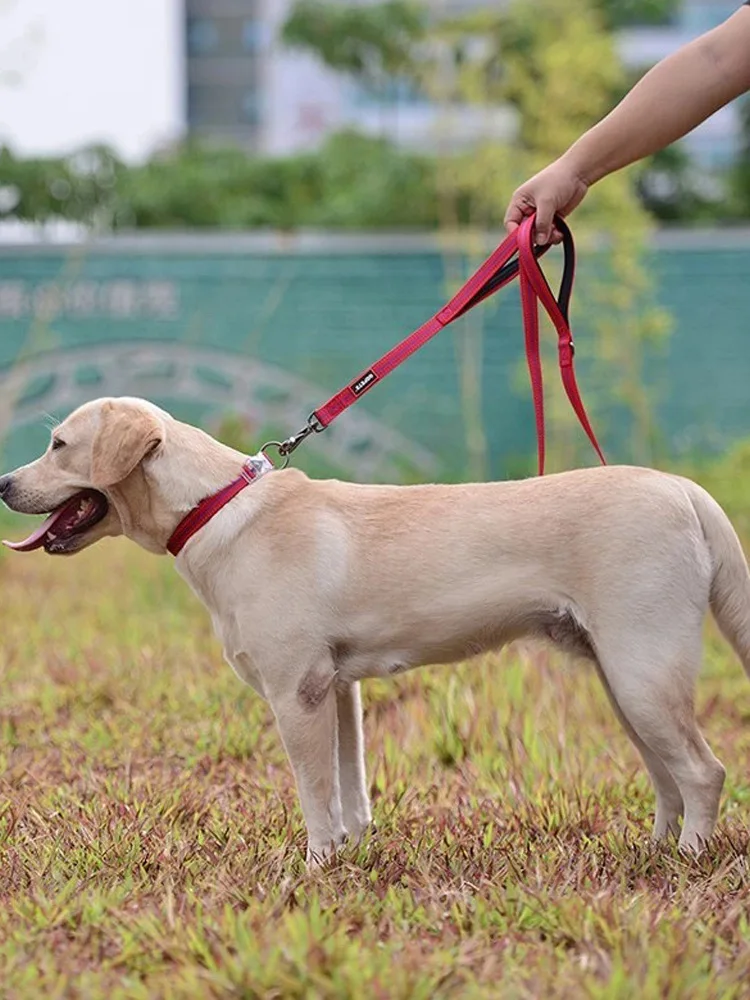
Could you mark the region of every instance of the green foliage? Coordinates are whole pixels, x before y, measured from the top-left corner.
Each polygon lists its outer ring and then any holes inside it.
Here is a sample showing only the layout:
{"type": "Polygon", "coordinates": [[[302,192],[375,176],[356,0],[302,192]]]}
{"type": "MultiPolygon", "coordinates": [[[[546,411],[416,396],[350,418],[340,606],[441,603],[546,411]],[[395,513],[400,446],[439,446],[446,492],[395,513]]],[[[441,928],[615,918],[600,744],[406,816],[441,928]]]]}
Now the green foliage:
{"type": "Polygon", "coordinates": [[[563,4],[541,0],[530,4],[517,2],[504,9],[484,8],[472,15],[449,22],[437,29],[438,36],[449,43],[458,59],[456,95],[463,100],[509,105],[517,110],[519,129],[518,142],[521,148],[548,157],[559,155],[562,149],[608,110],[622,79],[622,68],[614,54],[611,36],[604,31],[592,2],[563,4]],[[481,40],[480,55],[468,58],[472,39],[481,40]],[[566,72],[574,59],[575,73],[566,72]]]}
{"type": "MultiPolygon", "coordinates": [[[[610,107],[612,94],[621,82],[623,71],[615,52],[612,37],[604,32],[591,2],[572,2],[562,5],[550,0],[538,0],[532,4],[515,2],[506,12],[487,14],[485,38],[491,45],[488,63],[490,70],[494,61],[502,65],[502,72],[498,73],[497,98],[508,102],[519,111],[520,146],[546,161],[559,154],[610,107]]],[[[487,86],[489,93],[494,96],[492,86],[487,86]]]]}
{"type": "MultiPolygon", "coordinates": [[[[334,68],[351,73],[377,92],[395,79],[408,79],[445,106],[455,101],[513,106],[519,114],[520,148],[507,153],[512,170],[502,172],[503,195],[485,196],[473,179],[487,153],[481,150],[439,158],[400,150],[385,140],[369,139],[351,132],[330,138],[319,151],[285,158],[260,159],[237,149],[204,148],[191,142],[162,152],[143,165],[125,166],[106,148],[94,147],[62,159],[21,159],[0,148],[0,213],[35,222],[60,217],[103,230],[132,228],[294,228],[312,226],[339,228],[431,227],[450,222],[451,226],[501,224],[503,198],[526,169],[528,152],[537,164],[556,154],[616,101],[626,82],[605,29],[627,21],[661,16],[673,0],[593,0],[584,6],[539,0],[487,9],[460,19],[441,20],[430,7],[401,0],[359,5],[304,0],[293,9],[283,33],[288,44],[309,49],[334,68]],[[443,203],[447,186],[452,192],[448,207],[443,203]]],[[[703,197],[680,153],[671,150],[653,163],[647,175],[668,175],[674,194],[660,200],[646,177],[640,189],[647,206],[671,221],[750,215],[750,171],[738,167],[734,199],[718,203],[703,197]]]]}
{"type": "Polygon", "coordinates": [[[737,205],[731,201],[725,185],[719,178],[706,179],[693,163],[682,147],[674,145],[653,155],[642,168],[637,171],[637,190],[643,206],[660,221],[671,223],[708,223],[726,219],[737,213],[737,205]]]}
{"type": "MultiPolygon", "coordinates": [[[[145,228],[274,228],[326,227],[348,229],[434,228],[440,221],[440,174],[450,173],[454,180],[458,224],[469,224],[480,212],[470,179],[474,154],[457,154],[440,162],[429,156],[401,151],[388,141],[349,131],[332,135],[318,153],[275,160],[248,158],[242,151],[190,145],[168,157],[159,157],[139,167],[117,166],[117,188],[96,188],[73,177],[65,197],[55,197],[69,177],[64,160],[32,161],[30,172],[5,149],[0,155],[11,168],[0,175],[0,184],[10,183],[22,193],[16,216],[41,222],[56,216],[85,223],[108,218],[112,229],[145,228]]],[[[498,203],[490,211],[484,205],[480,211],[490,226],[502,223],[502,207],[498,203]]]]}
{"type": "Polygon", "coordinates": [[[436,163],[428,157],[398,152],[390,142],[375,140],[353,133],[344,133],[332,138],[326,146],[324,191],[321,205],[312,218],[313,224],[347,228],[370,228],[435,227],[439,217],[437,202],[436,163]]]}
{"type": "Polygon", "coordinates": [[[323,0],[303,0],[296,4],[282,30],[282,37],[286,44],[312,51],[329,67],[373,82],[408,72],[412,67],[415,44],[423,37],[426,27],[426,8],[419,4],[395,0],[361,6],[327,2],[323,0]]]}
{"type": "MultiPolygon", "coordinates": [[[[453,206],[443,217],[452,226],[468,205],[473,226],[488,229],[518,183],[548,164],[609,108],[613,91],[621,84],[622,74],[611,37],[600,29],[592,0],[537,0],[532,5],[518,1],[506,8],[480,11],[442,26],[439,33],[455,52],[471,52],[471,39],[482,38],[480,56],[458,62],[448,98],[485,105],[489,102],[513,104],[518,116],[518,136],[515,142],[486,142],[464,161],[445,165],[441,173],[441,204],[453,206]]],[[[635,197],[630,172],[620,172],[595,187],[575,214],[575,229],[581,251],[606,232],[608,247],[595,266],[584,269],[578,280],[573,322],[586,318],[586,335],[578,343],[592,364],[585,376],[586,396],[599,428],[614,399],[621,406],[620,425],[627,427],[627,440],[620,442],[621,454],[646,465],[653,461],[655,433],[652,420],[652,401],[642,378],[646,352],[661,343],[669,330],[669,317],[654,305],[648,272],[641,259],[650,221],[635,197]]],[[[547,409],[554,460],[566,466],[590,459],[586,443],[557,380],[551,380],[547,409]]],[[[482,353],[478,344],[482,331],[466,329],[460,358],[462,386],[472,387],[465,400],[467,443],[478,438],[479,391],[482,353]]],[[[548,365],[556,365],[554,349],[548,348],[548,365]]],[[[522,375],[523,392],[528,392],[526,373],[522,375]]],[[[544,343],[555,344],[551,330],[544,343]]],[[[471,466],[474,472],[482,466],[476,459],[471,466]]]]}
{"type": "Polygon", "coordinates": [[[694,459],[688,463],[682,471],[689,476],[693,476],[720,501],[738,531],[745,537],[750,537],[750,506],[748,502],[748,489],[750,482],[750,438],[736,443],[724,456],[710,458],[694,459]]]}
{"type": "Polygon", "coordinates": [[[56,217],[107,228],[268,228],[291,229],[302,227],[366,228],[434,227],[438,222],[437,163],[431,157],[403,152],[387,141],[347,132],[332,136],[319,152],[280,159],[253,158],[236,149],[219,149],[189,144],[166,156],[156,157],[144,165],[127,167],[111,157],[113,183],[104,185],[95,177],[76,174],[66,160],[19,160],[7,149],[0,151],[0,185],[18,192],[14,215],[23,220],[43,221],[56,217]]]}
{"type": "Polygon", "coordinates": [[[68,158],[18,158],[7,148],[0,148],[0,185],[8,191],[9,199],[7,207],[3,205],[0,214],[11,214],[20,219],[30,221],[45,221],[56,216],[83,222],[89,225],[107,224],[111,219],[118,185],[126,175],[126,170],[109,149],[95,146],[85,148],[68,158]]]}
{"type": "Polygon", "coordinates": [[[732,189],[737,199],[739,212],[744,219],[750,217],[750,98],[746,97],[739,102],[740,119],[742,134],[742,149],[732,176],[732,189]]]}
{"type": "Polygon", "coordinates": [[[657,26],[670,24],[678,13],[682,0],[595,0],[595,4],[602,16],[605,24],[609,30],[633,26],[650,25],[657,26]]]}
{"type": "Polygon", "coordinates": [[[118,209],[115,224],[142,227],[201,227],[236,228],[275,227],[285,229],[300,224],[300,217],[321,197],[325,164],[320,158],[301,156],[284,160],[263,160],[249,157],[240,150],[204,148],[190,144],[169,158],[158,158],[126,172],[118,192],[118,209]]]}

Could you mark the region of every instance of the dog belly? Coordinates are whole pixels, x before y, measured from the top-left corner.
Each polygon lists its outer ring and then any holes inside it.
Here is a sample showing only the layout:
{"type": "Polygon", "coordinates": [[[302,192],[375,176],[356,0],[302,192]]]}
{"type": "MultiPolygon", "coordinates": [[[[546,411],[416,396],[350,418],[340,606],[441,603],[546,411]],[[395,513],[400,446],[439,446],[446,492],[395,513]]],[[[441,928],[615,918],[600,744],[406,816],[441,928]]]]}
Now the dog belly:
{"type": "Polygon", "coordinates": [[[569,606],[560,606],[547,609],[519,610],[504,620],[467,630],[461,628],[449,635],[437,626],[423,631],[421,642],[415,634],[412,642],[368,644],[365,640],[338,641],[331,644],[332,657],[340,678],[347,683],[362,679],[394,676],[420,666],[460,662],[491,650],[496,651],[514,640],[526,637],[544,640],[570,655],[596,660],[593,640],[582,620],[580,611],[569,606]]]}
{"type": "Polygon", "coordinates": [[[399,648],[386,644],[378,643],[370,645],[340,642],[332,644],[332,656],[340,679],[346,683],[369,678],[384,678],[396,676],[417,667],[458,662],[471,658],[490,649],[498,649],[515,637],[504,632],[477,637],[463,635],[425,641],[414,641],[399,648]]]}
{"type": "Polygon", "coordinates": [[[378,651],[366,653],[359,653],[351,650],[345,651],[341,649],[333,652],[333,658],[338,680],[346,684],[365,679],[383,678],[396,676],[423,664],[419,662],[412,662],[405,654],[389,651],[378,651]]]}

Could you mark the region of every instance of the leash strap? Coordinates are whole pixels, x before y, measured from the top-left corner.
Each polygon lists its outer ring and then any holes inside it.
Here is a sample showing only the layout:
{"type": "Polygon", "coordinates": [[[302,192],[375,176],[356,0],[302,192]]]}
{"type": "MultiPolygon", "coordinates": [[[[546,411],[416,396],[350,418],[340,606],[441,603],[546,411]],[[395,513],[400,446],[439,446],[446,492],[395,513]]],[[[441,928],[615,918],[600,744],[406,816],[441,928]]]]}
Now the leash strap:
{"type": "Polygon", "coordinates": [[[323,431],[342,413],[444,328],[519,276],[526,350],[535,414],[538,444],[539,474],[544,474],[545,432],[542,365],[540,352],[538,306],[540,301],[558,332],[558,357],[562,381],[569,400],[583,428],[602,463],[606,462],[588,418],[577,386],[573,363],[574,346],[568,319],[568,314],[575,273],[575,254],[573,238],[569,228],[562,218],[556,217],[556,225],[563,236],[564,264],[559,294],[555,297],[538,262],[552,245],[535,246],[533,238],[534,215],[524,220],[520,227],[505,239],[458,292],[438,313],[403,340],[312,413],[307,426],[279,446],[280,453],[286,457],[311,433],[323,431]]]}
{"type": "MultiPolygon", "coordinates": [[[[508,236],[458,292],[438,313],[398,344],[315,411],[313,415],[321,427],[325,428],[344,411],[444,328],[477,304],[511,281],[519,273],[519,262],[511,259],[517,255],[517,238],[515,233],[508,236]]],[[[536,251],[541,255],[549,248],[544,246],[536,251]]]]}

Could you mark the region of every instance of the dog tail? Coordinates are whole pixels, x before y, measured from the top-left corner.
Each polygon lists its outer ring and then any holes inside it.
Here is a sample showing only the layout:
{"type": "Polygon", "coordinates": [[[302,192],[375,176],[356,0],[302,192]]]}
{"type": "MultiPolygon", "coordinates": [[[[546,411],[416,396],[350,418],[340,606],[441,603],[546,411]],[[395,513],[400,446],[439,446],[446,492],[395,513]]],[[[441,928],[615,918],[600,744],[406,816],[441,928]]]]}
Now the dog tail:
{"type": "Polygon", "coordinates": [[[690,498],[707,542],[712,562],[713,572],[710,593],[710,604],[713,615],[723,635],[732,646],[742,663],[746,673],[750,678],[750,570],[737,534],[723,509],[704,489],[690,481],[690,498]]]}

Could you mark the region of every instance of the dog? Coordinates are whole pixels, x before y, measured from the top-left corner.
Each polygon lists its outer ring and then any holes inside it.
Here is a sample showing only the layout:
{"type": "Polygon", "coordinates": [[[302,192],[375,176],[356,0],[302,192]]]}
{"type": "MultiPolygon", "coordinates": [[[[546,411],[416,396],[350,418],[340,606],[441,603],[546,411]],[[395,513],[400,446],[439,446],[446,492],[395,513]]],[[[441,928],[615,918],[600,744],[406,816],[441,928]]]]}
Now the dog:
{"type": "MultiPolygon", "coordinates": [[[[372,821],[366,778],[359,681],[431,664],[457,662],[524,636],[540,637],[594,663],[614,709],[642,757],[656,790],[655,839],[677,834],[681,848],[699,851],[712,836],[726,772],[701,735],[694,717],[694,683],[701,664],[703,619],[709,607],[750,677],[750,574],[740,543],[724,511],[701,487],[687,479],[642,468],[621,466],[578,470],[541,478],[485,484],[394,486],[312,480],[296,469],[274,469],[252,481],[191,536],[176,558],[176,567],[208,609],[229,665],[271,705],[294,775],[308,835],[307,861],[314,866],[330,856],[347,837],[360,838],[372,821]]],[[[12,547],[74,554],[107,536],[125,535],[151,552],[165,554],[177,528],[200,502],[246,474],[247,457],[144,400],[114,397],[84,404],[55,429],[44,455],[0,479],[0,496],[14,512],[51,515],[27,540],[12,547]]]]}

